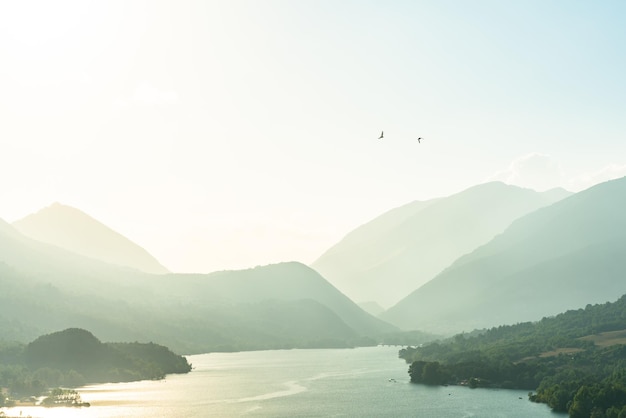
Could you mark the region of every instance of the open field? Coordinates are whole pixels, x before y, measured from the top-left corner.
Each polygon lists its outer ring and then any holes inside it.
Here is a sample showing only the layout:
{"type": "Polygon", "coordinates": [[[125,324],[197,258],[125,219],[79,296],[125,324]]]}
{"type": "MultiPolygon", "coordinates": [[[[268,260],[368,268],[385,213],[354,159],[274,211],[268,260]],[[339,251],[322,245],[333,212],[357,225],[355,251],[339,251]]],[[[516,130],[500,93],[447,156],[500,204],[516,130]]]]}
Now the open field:
{"type": "Polygon", "coordinates": [[[571,354],[580,352],[585,350],[578,348],[558,348],[558,349],[546,352],[541,353],[539,356],[541,358],[545,358],[550,357],[557,356],[561,354],[571,354]]]}
{"type": "Polygon", "coordinates": [[[626,330],[619,330],[617,331],[613,331],[596,334],[583,337],[579,339],[587,341],[592,341],[596,346],[604,347],[619,344],[626,344],[626,330]]]}

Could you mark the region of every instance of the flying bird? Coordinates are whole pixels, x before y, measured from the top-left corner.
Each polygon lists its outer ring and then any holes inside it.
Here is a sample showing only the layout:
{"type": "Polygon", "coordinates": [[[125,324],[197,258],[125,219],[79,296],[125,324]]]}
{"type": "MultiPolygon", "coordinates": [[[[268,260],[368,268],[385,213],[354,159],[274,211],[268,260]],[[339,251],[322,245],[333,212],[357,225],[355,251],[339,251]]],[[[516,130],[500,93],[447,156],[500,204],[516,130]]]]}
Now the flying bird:
{"type": "Polygon", "coordinates": [[[418,139],[418,143],[421,143],[421,141],[423,138],[422,137],[418,137],[417,141],[418,139]]]}
{"type": "Polygon", "coordinates": [[[383,139],[383,131],[381,131],[380,137],[377,139],[383,139]]]}

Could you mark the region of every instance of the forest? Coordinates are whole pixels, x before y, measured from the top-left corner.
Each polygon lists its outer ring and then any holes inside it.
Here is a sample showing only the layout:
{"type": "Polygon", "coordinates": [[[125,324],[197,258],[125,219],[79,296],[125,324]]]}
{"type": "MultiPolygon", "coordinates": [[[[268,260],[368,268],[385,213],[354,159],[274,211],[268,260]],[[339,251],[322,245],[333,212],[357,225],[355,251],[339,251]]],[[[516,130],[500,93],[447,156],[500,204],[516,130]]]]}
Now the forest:
{"type": "Polygon", "coordinates": [[[555,411],[568,412],[571,417],[626,418],[626,296],[622,296],[618,301],[594,305],[588,305],[583,309],[571,310],[553,317],[547,317],[537,322],[528,322],[465,334],[459,334],[449,339],[400,350],[399,356],[410,363],[409,372],[411,382],[429,384],[462,384],[471,387],[498,387],[530,390],[529,397],[531,401],[545,403],[555,411]]]}
{"type": "Polygon", "coordinates": [[[42,336],[28,344],[6,343],[0,346],[0,387],[7,389],[0,399],[0,406],[4,406],[8,398],[13,399],[44,394],[51,388],[60,387],[76,387],[91,383],[134,381],[148,379],[161,379],[170,373],[188,373],[192,367],[185,358],[172,352],[166,347],[153,343],[103,343],[87,330],[75,328],[70,329],[42,336]]]}

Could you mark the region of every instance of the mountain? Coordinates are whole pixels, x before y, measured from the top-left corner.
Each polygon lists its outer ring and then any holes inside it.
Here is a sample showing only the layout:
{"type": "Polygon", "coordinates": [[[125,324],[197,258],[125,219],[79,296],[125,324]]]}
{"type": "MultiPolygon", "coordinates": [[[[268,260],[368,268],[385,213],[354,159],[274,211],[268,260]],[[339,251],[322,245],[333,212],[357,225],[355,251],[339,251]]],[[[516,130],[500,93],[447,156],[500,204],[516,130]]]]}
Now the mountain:
{"type": "Polygon", "coordinates": [[[108,340],[155,341],[168,346],[183,354],[213,351],[306,347],[341,347],[376,343],[376,336],[398,329],[363,311],[312,269],[299,263],[285,263],[238,271],[227,271],[208,274],[149,274],[74,254],[66,250],[25,237],[7,223],[0,224],[0,339],[28,341],[39,335],[66,328],[88,329],[108,340]]]}
{"type": "Polygon", "coordinates": [[[563,189],[556,189],[541,193],[497,182],[478,185],[448,197],[425,201],[417,201],[390,211],[354,230],[311,265],[341,291],[357,302],[375,301],[384,307],[389,307],[434,277],[459,257],[486,243],[503,230],[515,219],[538,208],[551,204],[571,194],[563,189]]]}
{"type": "Polygon", "coordinates": [[[155,344],[123,343],[103,343],[90,332],[83,329],[72,328],[39,337],[25,346],[22,355],[23,362],[34,370],[46,367],[63,372],[73,371],[82,375],[87,382],[105,382],[164,378],[167,373],[186,373],[191,370],[191,366],[184,357],[175,354],[166,347],[155,344]]]}
{"type": "Polygon", "coordinates": [[[537,390],[528,394],[531,401],[547,403],[555,412],[568,412],[570,417],[616,417],[626,415],[626,391],[624,371],[624,359],[626,355],[624,313],[626,309],[626,295],[616,301],[593,305],[589,304],[583,309],[572,310],[535,322],[525,322],[508,326],[498,326],[486,331],[469,334],[459,334],[449,339],[415,347],[408,347],[400,351],[400,357],[410,363],[409,373],[412,382],[434,384],[467,384],[471,387],[501,387],[512,389],[537,390]]]}
{"type": "Polygon", "coordinates": [[[457,332],[504,324],[537,319],[588,304],[609,301],[626,292],[626,210],[626,177],[597,185],[518,219],[507,229],[488,243],[459,259],[443,272],[381,315],[382,318],[403,328],[448,332],[457,332]]]}
{"type": "Polygon", "coordinates": [[[144,272],[158,274],[166,273],[169,271],[144,249],[78,209],[57,203],[55,203],[35,213],[27,216],[13,223],[14,227],[23,234],[36,240],[57,246],[78,254],[121,266],[133,268],[144,272]]]}
{"type": "MultiPolygon", "coordinates": [[[[217,272],[206,275],[176,275],[176,280],[170,281],[178,287],[182,284],[185,288],[179,290],[179,294],[183,292],[189,297],[189,301],[211,301],[216,304],[233,303],[247,304],[256,302],[260,300],[272,300],[295,301],[310,299],[321,303],[339,316],[346,324],[360,335],[375,334],[394,330],[390,325],[366,313],[347,297],[338,291],[323,277],[317,272],[304,264],[296,262],[286,262],[243,270],[217,272]]],[[[177,291],[173,289],[167,294],[177,291]]]]}
{"type": "Polygon", "coordinates": [[[368,301],[370,302],[362,302],[358,304],[359,307],[374,316],[379,316],[385,310],[379,304],[373,301],[368,301]]]}
{"type": "Polygon", "coordinates": [[[119,290],[117,286],[126,284],[130,286],[152,276],[136,270],[107,263],[93,258],[85,257],[59,247],[32,239],[19,232],[15,227],[3,221],[0,224],[0,265],[4,264],[9,270],[20,274],[24,279],[72,289],[72,293],[87,293],[92,292],[101,296],[107,295],[116,296],[119,290]]]}

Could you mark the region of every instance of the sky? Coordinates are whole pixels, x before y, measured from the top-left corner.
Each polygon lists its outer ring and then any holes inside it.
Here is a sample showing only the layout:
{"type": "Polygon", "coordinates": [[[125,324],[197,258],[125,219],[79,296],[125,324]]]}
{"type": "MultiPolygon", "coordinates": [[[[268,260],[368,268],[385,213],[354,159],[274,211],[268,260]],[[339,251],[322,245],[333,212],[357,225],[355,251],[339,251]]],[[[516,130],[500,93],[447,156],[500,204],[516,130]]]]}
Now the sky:
{"type": "Polygon", "coordinates": [[[391,209],[413,201],[450,195],[482,182],[497,180],[541,191],[558,186],[574,192],[626,174],[626,5],[624,1],[528,0],[520,1],[456,0],[408,1],[333,0],[115,1],[27,1],[0,1],[0,218],[10,223],[55,202],[76,207],[142,246],[173,272],[207,272],[289,261],[311,263],[350,231],[391,209]]]}

